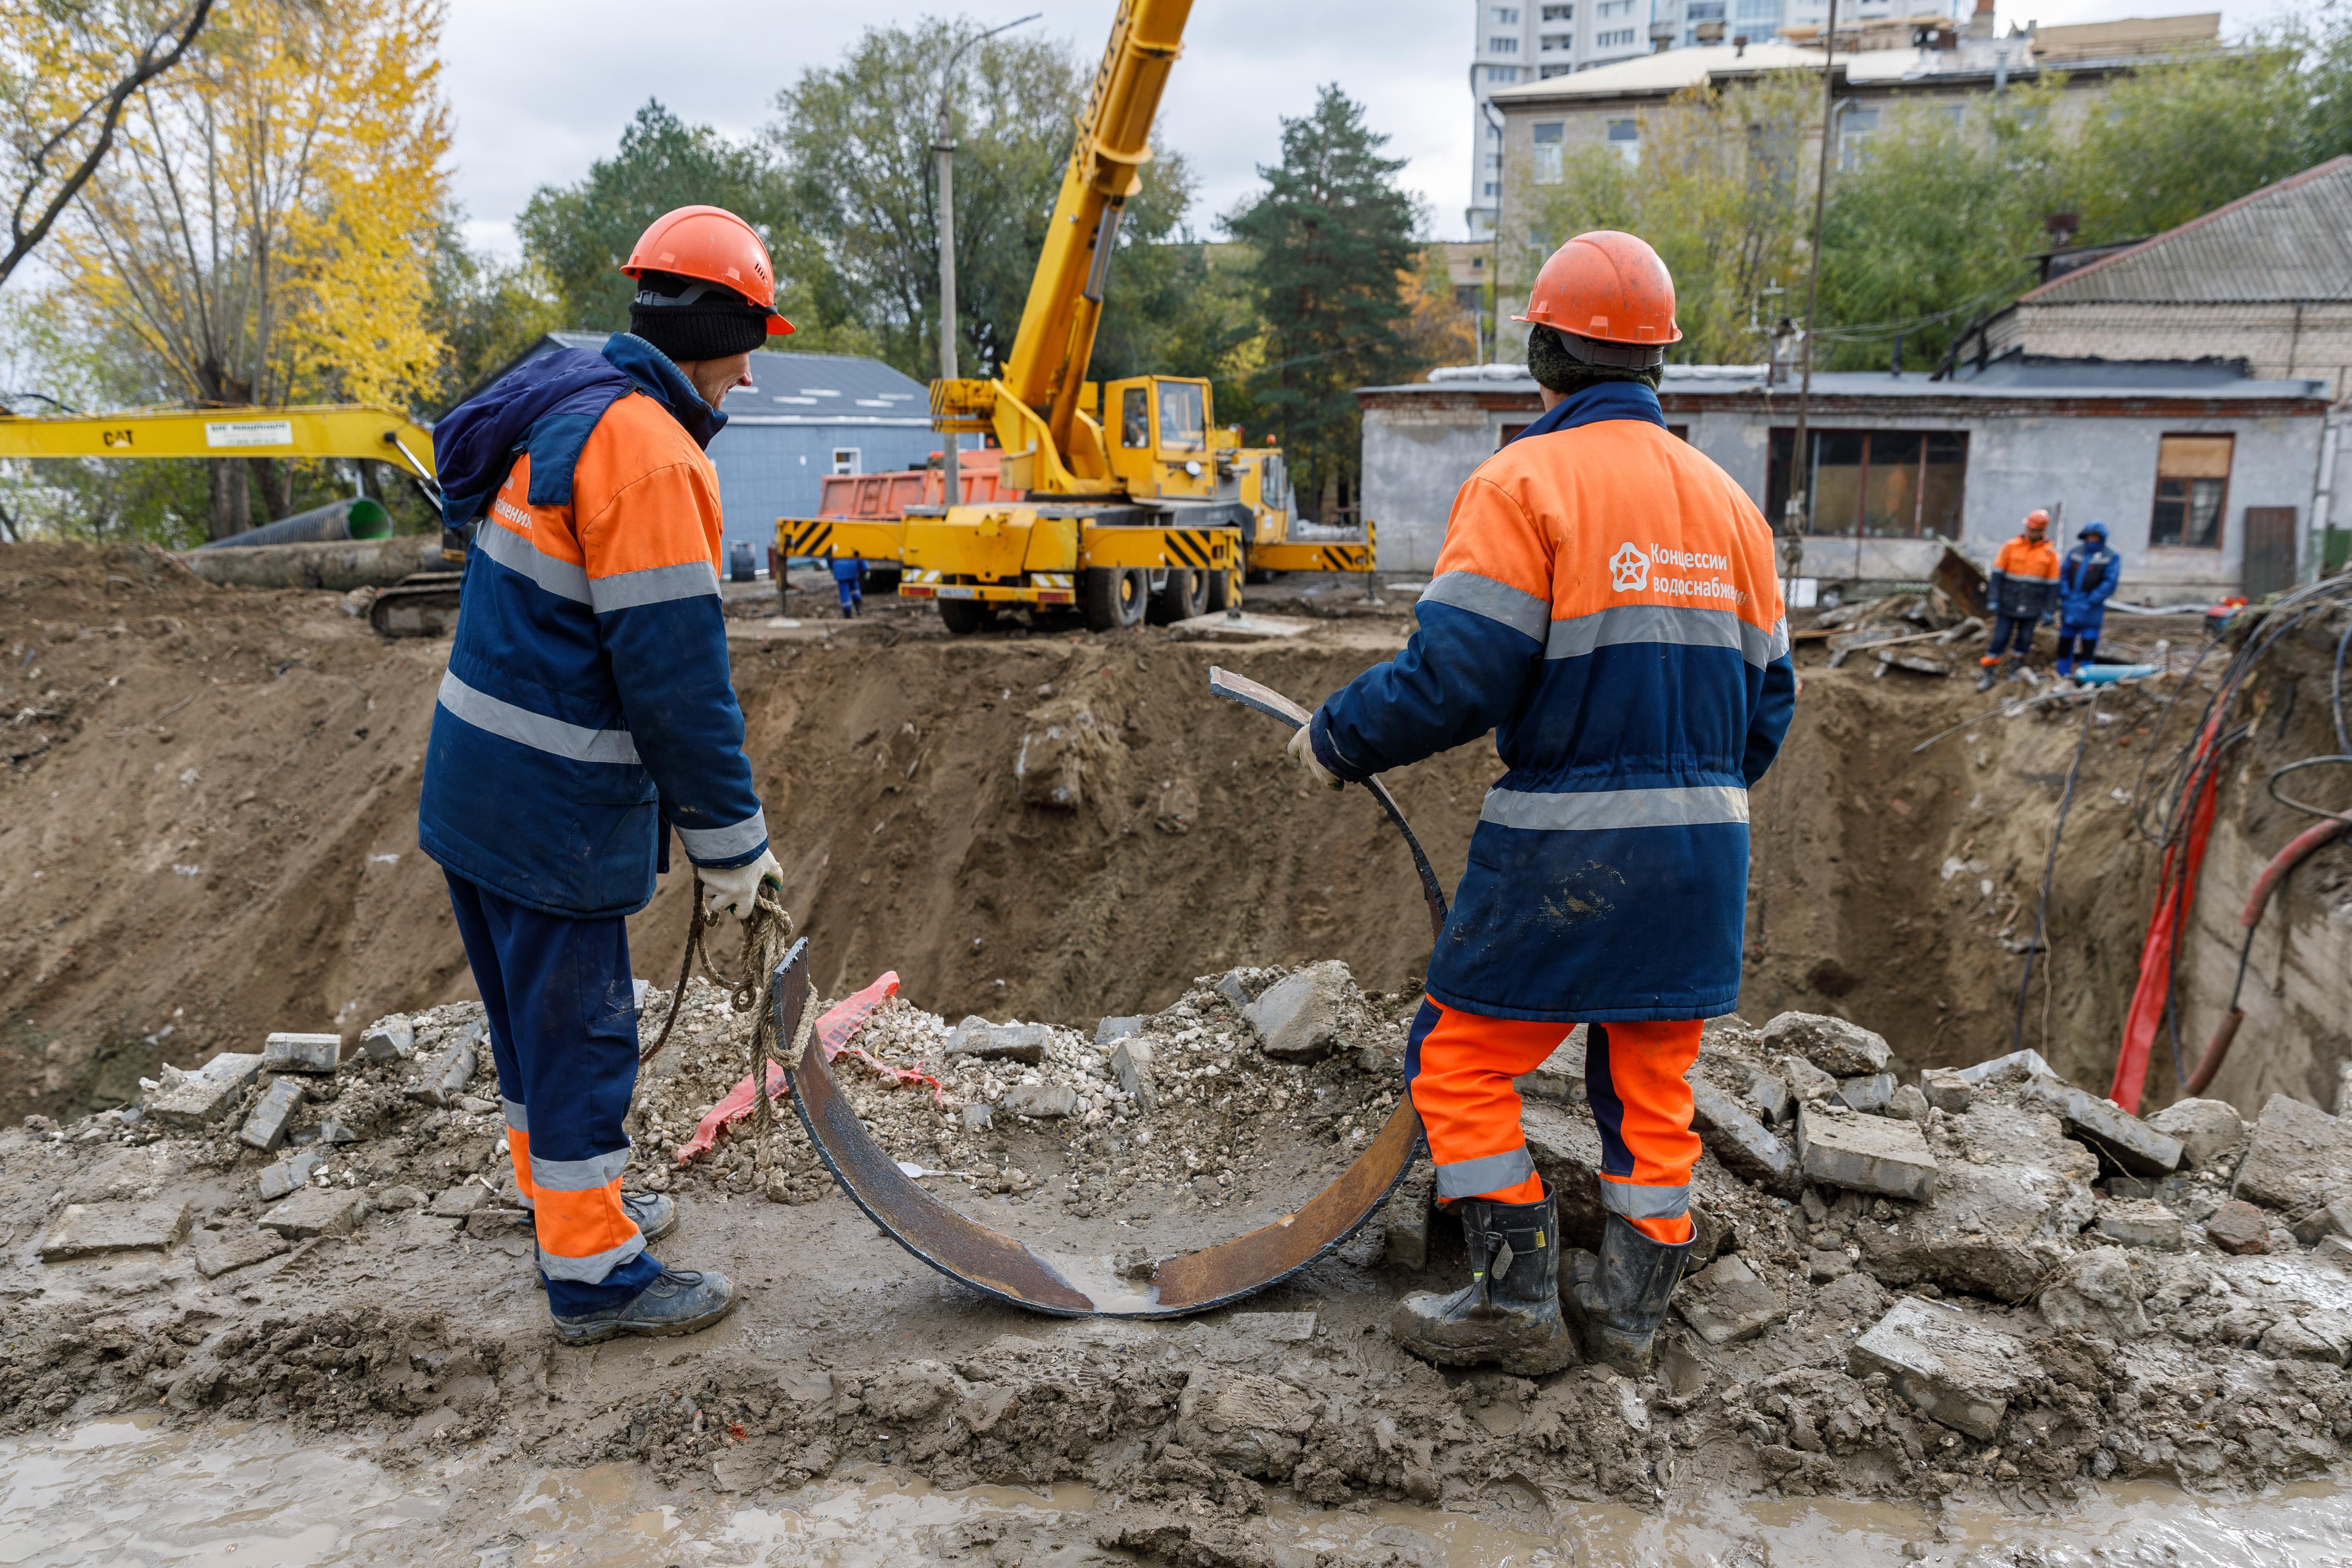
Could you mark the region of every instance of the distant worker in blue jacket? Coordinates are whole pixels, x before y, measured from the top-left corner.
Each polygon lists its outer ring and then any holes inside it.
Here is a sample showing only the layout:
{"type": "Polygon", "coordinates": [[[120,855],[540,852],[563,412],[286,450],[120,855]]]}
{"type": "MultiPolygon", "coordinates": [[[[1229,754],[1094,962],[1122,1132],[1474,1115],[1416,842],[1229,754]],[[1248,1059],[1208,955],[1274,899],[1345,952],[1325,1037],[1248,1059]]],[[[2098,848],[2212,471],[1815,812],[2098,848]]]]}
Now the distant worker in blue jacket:
{"type": "Polygon", "coordinates": [[[445,870],[459,935],[486,1008],[518,1193],[533,1216],[538,1262],[559,1342],[587,1346],[623,1334],[684,1334],[718,1322],[737,1301],[722,1274],[667,1267],[646,1249],[677,1220],[669,1197],[622,1190],[632,1146],[625,1126],[639,1062],[636,1010],[625,920],[650,902],[675,830],[711,906],[747,919],[761,883],[781,883],[731,685],[718,575],[723,534],[719,480],[704,447],[727,420],[719,406],[730,387],[749,384],[749,353],[790,327],[775,313],[770,257],[755,233],[735,214],[701,205],[657,219],[621,269],[637,281],[629,332],[612,335],[600,353],[571,349],[536,357],[436,423],[434,441],[449,526],[479,525],[465,567],[463,607],[431,727],[422,781],[419,846],[445,870]]]}
{"type": "Polygon", "coordinates": [[[2060,606],[2055,672],[2062,679],[2094,663],[2106,603],[2120,583],[2120,557],[2108,547],[2108,528],[2103,521],[2092,520],[2079,532],[2077,545],[2069,551],[2060,572],[2060,606]]]}
{"type": "Polygon", "coordinates": [[[845,619],[856,618],[862,611],[862,588],[866,564],[857,556],[834,557],[830,563],[831,573],[836,585],[842,617],[845,619]]]}

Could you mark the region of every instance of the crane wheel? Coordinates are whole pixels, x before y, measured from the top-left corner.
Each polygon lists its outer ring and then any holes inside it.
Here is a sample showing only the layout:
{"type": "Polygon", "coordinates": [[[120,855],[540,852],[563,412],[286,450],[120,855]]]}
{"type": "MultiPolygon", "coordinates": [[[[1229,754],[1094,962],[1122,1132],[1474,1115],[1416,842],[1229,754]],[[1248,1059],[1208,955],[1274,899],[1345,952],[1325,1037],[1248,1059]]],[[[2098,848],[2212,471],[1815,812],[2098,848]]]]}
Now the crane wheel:
{"type": "Polygon", "coordinates": [[[1241,601],[1241,568],[1235,568],[1206,574],[1205,590],[1202,600],[1202,613],[1221,613],[1229,609],[1237,608],[1241,601]]]}
{"type": "Polygon", "coordinates": [[[1147,618],[1151,624],[1165,626],[1206,613],[1213,573],[1174,568],[1168,574],[1165,585],[1151,597],[1147,618]]]}
{"type": "Polygon", "coordinates": [[[1142,623],[1150,596],[1147,576],[1143,569],[1090,568],[1081,573],[1080,604],[1085,625],[1091,631],[1109,631],[1133,628],[1142,623]]]}
{"type": "Polygon", "coordinates": [[[992,612],[982,602],[967,600],[943,600],[937,601],[943,623],[950,633],[956,635],[969,635],[982,630],[992,617],[992,612]]]}

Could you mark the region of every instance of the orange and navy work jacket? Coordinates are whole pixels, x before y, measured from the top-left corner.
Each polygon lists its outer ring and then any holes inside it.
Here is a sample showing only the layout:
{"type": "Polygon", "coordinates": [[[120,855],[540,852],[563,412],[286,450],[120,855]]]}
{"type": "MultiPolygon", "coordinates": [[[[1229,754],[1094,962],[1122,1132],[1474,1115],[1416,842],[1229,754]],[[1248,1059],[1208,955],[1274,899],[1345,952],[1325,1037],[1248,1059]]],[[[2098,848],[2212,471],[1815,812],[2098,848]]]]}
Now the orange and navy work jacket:
{"type": "Polygon", "coordinates": [[[436,444],[452,520],[480,517],[464,572],[460,618],[429,737],[420,810],[419,846],[447,870],[530,908],[578,919],[627,915],[649,902],[672,827],[694,863],[721,868],[749,863],[768,847],[768,832],[743,747],[744,724],[731,683],[719,589],[721,514],[716,473],[702,446],[723,423],[673,363],[639,338],[616,333],[600,356],[572,350],[534,359],[436,426],[436,444]]]}
{"type": "Polygon", "coordinates": [[[1731,1011],[1738,995],[1748,862],[1748,791],[1773,761],[1792,716],[1794,677],[1771,534],[1751,501],[1716,464],[1666,431],[1655,394],[1643,383],[1612,382],[1570,396],[1482,465],[1458,492],[1433,581],[1419,601],[1418,627],[1403,652],[1326,699],[1312,718],[1317,758],[1343,779],[1360,780],[1493,733],[1507,772],[1486,798],[1454,904],[1428,968],[1427,995],[1470,1014],[1546,1021],[1686,1019],[1731,1011]]]}
{"type": "Polygon", "coordinates": [[[2036,621],[2050,615],[2056,607],[2059,594],[2060,561],[2056,550],[2047,538],[2034,539],[2021,534],[2005,542],[1997,555],[1988,585],[1988,603],[1997,615],[2036,621]]]}

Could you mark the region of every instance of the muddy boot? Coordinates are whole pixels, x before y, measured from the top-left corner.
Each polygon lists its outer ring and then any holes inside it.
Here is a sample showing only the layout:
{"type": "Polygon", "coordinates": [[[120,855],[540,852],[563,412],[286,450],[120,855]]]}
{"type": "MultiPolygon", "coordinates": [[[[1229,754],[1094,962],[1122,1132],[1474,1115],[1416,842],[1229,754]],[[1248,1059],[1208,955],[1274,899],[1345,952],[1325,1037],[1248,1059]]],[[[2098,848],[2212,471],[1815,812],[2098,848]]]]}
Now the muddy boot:
{"type": "Polygon", "coordinates": [[[1998,672],[1998,659],[1989,656],[1980,659],[1981,672],[1976,689],[1979,693],[1990,691],[1996,683],[1998,672]]]}
{"type": "Polygon", "coordinates": [[[1559,1311],[1555,1204],[1550,1195],[1536,1204],[1511,1205],[1474,1198],[1456,1203],[1470,1256],[1472,1283],[1448,1296],[1420,1291],[1400,1302],[1391,1318],[1391,1333],[1402,1346],[1432,1363],[1447,1365],[1494,1364],[1516,1375],[1536,1375],[1557,1371],[1576,1362],[1575,1341],[1559,1311]]]}
{"type": "Polygon", "coordinates": [[[660,1275],[635,1297],[619,1307],[575,1317],[551,1318],[559,1342],[572,1346],[591,1345],[625,1334],[658,1337],[691,1333],[716,1323],[734,1308],[739,1296],[725,1276],[717,1272],[665,1268],[660,1275]]]}
{"type": "Polygon", "coordinates": [[[1609,1365],[1632,1378],[1650,1372],[1652,1339],[1664,1317],[1670,1297],[1693,1243],[1668,1246],[1653,1240],[1613,1212],[1608,1218],[1600,1256],[1580,1250],[1572,1256],[1569,1309],[1581,1333],[1586,1357],[1609,1365]]]}
{"type": "Polygon", "coordinates": [[[624,1191],[620,1199],[624,1211],[637,1227],[645,1240],[649,1243],[660,1239],[675,1228],[677,1216],[675,1201],[666,1195],[624,1191]]]}

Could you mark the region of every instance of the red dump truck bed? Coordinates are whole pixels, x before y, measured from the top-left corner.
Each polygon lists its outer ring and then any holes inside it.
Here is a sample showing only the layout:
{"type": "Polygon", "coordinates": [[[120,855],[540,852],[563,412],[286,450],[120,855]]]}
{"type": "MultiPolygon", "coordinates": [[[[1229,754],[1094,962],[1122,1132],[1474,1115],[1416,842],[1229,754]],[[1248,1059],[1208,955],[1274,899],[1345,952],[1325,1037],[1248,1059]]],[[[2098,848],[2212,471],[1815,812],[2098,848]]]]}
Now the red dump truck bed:
{"type": "MultiPolygon", "coordinates": [[[[817,517],[832,519],[881,519],[900,517],[909,507],[940,505],[944,492],[942,470],[933,467],[917,470],[824,476],[817,517]]],[[[998,489],[1000,451],[989,449],[964,453],[960,455],[961,500],[967,504],[1004,499],[998,489]]]]}

